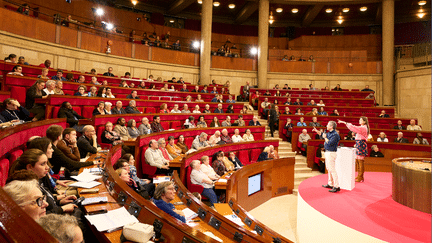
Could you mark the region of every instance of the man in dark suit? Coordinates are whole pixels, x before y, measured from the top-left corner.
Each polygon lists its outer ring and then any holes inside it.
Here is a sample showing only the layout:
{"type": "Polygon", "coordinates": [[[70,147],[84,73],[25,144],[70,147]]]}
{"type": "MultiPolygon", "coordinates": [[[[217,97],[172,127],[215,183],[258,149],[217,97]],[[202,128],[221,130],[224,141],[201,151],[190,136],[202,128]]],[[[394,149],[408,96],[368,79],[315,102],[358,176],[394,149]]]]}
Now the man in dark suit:
{"type": "Polygon", "coordinates": [[[259,122],[257,117],[255,116],[254,115],[253,120],[249,121],[249,124],[247,125],[252,126],[261,126],[260,122],[259,122]]]}
{"type": "Polygon", "coordinates": [[[102,75],[104,76],[108,76],[112,77],[116,76],[112,73],[113,69],[114,68],[110,67],[108,68],[108,72],[106,72],[102,75]]]}
{"type": "Polygon", "coordinates": [[[402,130],[406,130],[406,126],[405,128],[402,124],[402,121],[400,120],[398,120],[397,125],[393,127],[393,129],[402,130]]]}
{"type": "Polygon", "coordinates": [[[126,113],[125,109],[122,108],[122,101],[117,101],[116,104],[116,106],[111,110],[112,114],[127,114],[127,111],[126,113]]]}
{"type": "Polygon", "coordinates": [[[402,132],[398,132],[398,137],[394,139],[394,142],[397,143],[409,143],[408,139],[407,139],[403,137],[403,133],[402,132]]]}
{"type": "Polygon", "coordinates": [[[66,102],[63,102],[60,109],[59,110],[58,114],[58,118],[67,118],[67,122],[68,122],[70,127],[73,128],[79,132],[82,132],[83,126],[79,126],[78,123],[79,123],[79,119],[85,119],[84,117],[80,115],[75,111],[73,110],[72,106],[69,102],[65,101],[66,102]]]}

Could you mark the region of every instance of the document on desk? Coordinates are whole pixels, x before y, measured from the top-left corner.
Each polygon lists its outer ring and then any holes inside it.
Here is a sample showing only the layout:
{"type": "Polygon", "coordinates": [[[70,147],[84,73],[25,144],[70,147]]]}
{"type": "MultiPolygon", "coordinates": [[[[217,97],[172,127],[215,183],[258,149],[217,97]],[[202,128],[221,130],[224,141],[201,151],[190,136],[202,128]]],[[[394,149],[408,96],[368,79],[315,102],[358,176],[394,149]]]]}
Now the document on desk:
{"type": "Polygon", "coordinates": [[[218,179],[217,183],[218,182],[223,183],[227,183],[227,179],[218,179]]]}
{"type": "Polygon", "coordinates": [[[109,211],[108,212],[104,214],[92,215],[85,215],[86,219],[93,225],[94,225],[99,232],[114,230],[123,227],[124,225],[136,222],[139,222],[136,217],[132,215],[123,207],[121,207],[121,208],[109,211]]]}
{"type": "Polygon", "coordinates": [[[83,182],[89,182],[94,181],[101,178],[101,176],[99,175],[95,175],[91,173],[89,173],[83,172],[76,176],[72,176],[70,177],[78,181],[83,182]]]}
{"type": "Polygon", "coordinates": [[[242,227],[245,225],[242,221],[237,215],[233,214],[229,215],[225,215],[224,217],[225,217],[231,221],[242,227]]]}
{"type": "Polygon", "coordinates": [[[168,176],[164,177],[157,177],[153,179],[153,183],[156,184],[167,181],[169,181],[171,178],[168,176]]]}
{"type": "Polygon", "coordinates": [[[94,181],[88,182],[81,182],[79,181],[74,183],[69,185],[69,186],[76,187],[84,188],[88,189],[92,188],[101,184],[102,183],[94,181]]]}
{"type": "Polygon", "coordinates": [[[216,236],[211,232],[210,231],[206,231],[205,233],[204,231],[204,234],[220,242],[223,242],[223,240],[216,236]]]}
{"type": "Polygon", "coordinates": [[[192,209],[186,208],[181,211],[184,213],[186,220],[187,221],[189,221],[198,216],[198,214],[191,210],[192,209]]]}
{"type": "Polygon", "coordinates": [[[84,168],[83,172],[81,173],[98,173],[98,174],[102,173],[102,169],[100,168],[84,168]]]}

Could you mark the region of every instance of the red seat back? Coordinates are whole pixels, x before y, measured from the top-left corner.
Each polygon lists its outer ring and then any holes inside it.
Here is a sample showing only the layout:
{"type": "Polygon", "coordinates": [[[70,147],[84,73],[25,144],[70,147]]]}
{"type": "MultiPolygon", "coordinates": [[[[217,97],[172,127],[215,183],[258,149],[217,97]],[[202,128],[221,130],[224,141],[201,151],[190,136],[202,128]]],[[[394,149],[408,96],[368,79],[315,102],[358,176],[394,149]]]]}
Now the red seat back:
{"type": "Polygon", "coordinates": [[[0,160],[0,186],[4,186],[6,182],[6,180],[8,176],[9,164],[9,160],[4,158],[0,160]]]}
{"type": "Polygon", "coordinates": [[[147,163],[145,157],[145,151],[146,151],[148,147],[146,147],[146,148],[142,150],[142,155],[141,160],[142,170],[143,174],[145,174],[149,176],[151,178],[155,175],[157,168],[158,167],[151,166],[148,164],[147,163]]]}
{"type": "Polygon", "coordinates": [[[251,152],[250,158],[250,162],[252,163],[256,162],[258,158],[261,153],[261,149],[252,149],[251,152]]]}
{"type": "Polygon", "coordinates": [[[177,129],[181,128],[181,124],[180,121],[172,121],[171,124],[171,129],[177,129]]]}
{"type": "Polygon", "coordinates": [[[188,148],[191,148],[192,142],[193,144],[194,137],[186,137],[185,139],[185,143],[188,148]]]}
{"type": "Polygon", "coordinates": [[[155,108],[153,107],[146,107],[145,111],[147,114],[151,114],[155,113],[155,108]]]}
{"type": "Polygon", "coordinates": [[[15,161],[23,154],[23,150],[19,149],[16,150],[12,152],[11,153],[10,157],[10,161],[14,162],[15,161]]]}
{"type": "Polygon", "coordinates": [[[251,163],[251,161],[249,159],[249,151],[247,150],[240,150],[238,156],[239,159],[243,165],[246,165],[251,163]]]}
{"type": "Polygon", "coordinates": [[[192,184],[191,179],[191,173],[192,169],[191,166],[187,166],[186,169],[187,173],[186,174],[186,185],[189,191],[192,192],[197,192],[201,194],[204,188],[203,187],[203,186],[195,184],[192,184]]]}
{"type": "Polygon", "coordinates": [[[160,122],[162,127],[165,129],[163,130],[167,130],[170,129],[170,122],[168,121],[164,121],[166,122],[160,122]]]}
{"type": "Polygon", "coordinates": [[[24,106],[25,102],[26,94],[26,89],[25,87],[13,86],[11,88],[11,98],[13,98],[17,100],[20,104],[24,106]]]}
{"type": "Polygon", "coordinates": [[[93,115],[93,111],[95,108],[91,106],[84,106],[82,112],[82,116],[86,118],[91,118],[93,115]]]}

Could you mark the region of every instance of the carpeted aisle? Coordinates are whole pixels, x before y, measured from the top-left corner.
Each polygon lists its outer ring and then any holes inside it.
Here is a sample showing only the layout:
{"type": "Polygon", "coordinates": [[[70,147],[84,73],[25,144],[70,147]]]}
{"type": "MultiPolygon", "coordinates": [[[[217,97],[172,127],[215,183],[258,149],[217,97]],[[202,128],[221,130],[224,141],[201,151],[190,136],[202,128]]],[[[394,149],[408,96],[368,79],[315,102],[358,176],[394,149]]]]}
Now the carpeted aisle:
{"type": "Polygon", "coordinates": [[[391,196],[392,188],[392,174],[379,172],[365,172],[365,182],[361,183],[356,183],[356,187],[352,191],[342,190],[337,193],[331,193],[320,185],[327,184],[327,175],[321,175],[310,178],[302,182],[299,187],[299,193],[304,200],[312,207],[326,216],[338,222],[358,231],[388,242],[431,242],[431,215],[404,206],[392,200],[391,196]]]}

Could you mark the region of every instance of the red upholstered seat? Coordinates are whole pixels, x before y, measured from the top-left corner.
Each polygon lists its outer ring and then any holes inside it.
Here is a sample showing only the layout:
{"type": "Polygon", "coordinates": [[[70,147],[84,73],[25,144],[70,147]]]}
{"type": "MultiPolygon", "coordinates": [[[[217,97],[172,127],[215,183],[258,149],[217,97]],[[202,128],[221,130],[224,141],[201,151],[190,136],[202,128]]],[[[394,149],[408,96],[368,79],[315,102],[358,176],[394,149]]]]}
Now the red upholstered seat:
{"type": "MultiPolygon", "coordinates": [[[[59,106],[55,106],[54,108],[53,106],[52,114],[52,118],[56,118],[58,117],[58,113],[60,108],[59,106]]],[[[74,112],[75,110],[78,114],[79,115],[83,114],[81,112],[81,107],[79,106],[74,106],[73,108],[74,112]]]]}
{"type": "Polygon", "coordinates": [[[159,100],[159,97],[157,96],[149,96],[149,100],[159,100]]]}
{"type": "Polygon", "coordinates": [[[250,161],[251,163],[255,163],[256,162],[258,158],[261,153],[261,149],[253,149],[251,150],[250,161]]]}
{"type": "Polygon", "coordinates": [[[165,96],[166,97],[161,97],[160,100],[171,101],[171,97],[167,97],[165,96]]]}
{"type": "Polygon", "coordinates": [[[182,98],[180,97],[172,97],[172,99],[170,100],[175,101],[182,101],[182,98]]]}
{"type": "Polygon", "coordinates": [[[149,114],[157,113],[156,112],[154,107],[153,107],[146,107],[145,112],[149,114]]]}
{"type": "Polygon", "coordinates": [[[263,138],[263,134],[261,133],[258,133],[254,134],[254,140],[256,141],[264,139],[263,138]]]}
{"type": "Polygon", "coordinates": [[[67,95],[71,95],[71,97],[74,93],[74,91],[70,90],[63,90],[64,94],[67,95]]]}
{"type": "Polygon", "coordinates": [[[378,125],[378,129],[390,129],[392,128],[388,125],[390,124],[384,123],[379,123],[378,125]]]}
{"type": "Polygon", "coordinates": [[[9,160],[4,158],[0,160],[0,186],[4,186],[6,182],[6,180],[8,176],[9,164],[9,160]]]}
{"type": "Polygon", "coordinates": [[[82,112],[82,116],[86,118],[90,118],[94,115],[91,114],[93,114],[93,110],[96,108],[92,106],[84,106],[82,112]]]}
{"type": "Polygon", "coordinates": [[[305,147],[304,149],[302,145],[304,144],[299,141],[297,143],[297,145],[298,149],[302,151],[305,151],[305,147]]]}
{"type": "Polygon", "coordinates": [[[192,142],[193,144],[194,137],[186,137],[185,139],[185,143],[188,148],[191,148],[192,142]]]}
{"type": "Polygon", "coordinates": [[[165,129],[163,130],[166,130],[170,129],[170,122],[168,121],[164,121],[166,122],[161,122],[161,126],[165,129]]]}
{"type": "Polygon", "coordinates": [[[26,93],[26,89],[25,87],[13,86],[11,88],[11,98],[13,98],[17,100],[23,107],[25,103],[26,93]]]}
{"type": "Polygon", "coordinates": [[[16,150],[12,152],[11,153],[9,160],[13,162],[17,160],[23,153],[23,150],[19,149],[16,150]]]}
{"type": "Polygon", "coordinates": [[[247,150],[240,150],[238,156],[237,156],[243,165],[246,165],[251,163],[251,161],[249,159],[249,151],[247,150]]]}
{"type": "Polygon", "coordinates": [[[203,186],[195,184],[192,184],[191,179],[191,173],[192,169],[191,166],[187,166],[186,171],[187,171],[186,173],[187,187],[190,192],[197,192],[201,194],[204,188],[203,186]]]}
{"type": "Polygon", "coordinates": [[[181,124],[180,121],[172,121],[171,124],[171,129],[180,129],[181,128],[181,124]]]}

